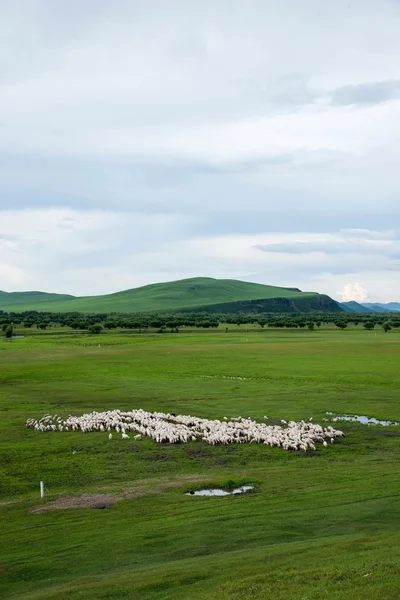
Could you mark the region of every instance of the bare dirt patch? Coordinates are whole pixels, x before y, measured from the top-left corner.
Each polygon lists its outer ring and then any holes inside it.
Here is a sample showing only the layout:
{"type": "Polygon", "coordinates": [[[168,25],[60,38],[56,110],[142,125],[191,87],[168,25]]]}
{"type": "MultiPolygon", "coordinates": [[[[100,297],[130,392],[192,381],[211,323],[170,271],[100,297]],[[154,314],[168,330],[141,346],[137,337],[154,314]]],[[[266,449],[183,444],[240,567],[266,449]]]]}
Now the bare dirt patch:
{"type": "Polygon", "coordinates": [[[106,508],[112,504],[117,499],[111,494],[83,494],[80,496],[61,497],[43,506],[32,509],[31,512],[36,513],[52,510],[75,508],[90,508],[97,509],[106,508]]]}
{"type": "MultiPolygon", "coordinates": [[[[37,506],[31,509],[31,512],[36,514],[52,510],[58,510],[78,508],[105,509],[117,501],[154,493],[160,493],[167,488],[179,487],[189,482],[203,482],[207,480],[207,476],[203,475],[185,475],[178,480],[158,479],[145,479],[137,481],[130,486],[112,493],[84,493],[78,496],[68,496],[58,498],[41,506],[37,506]]],[[[110,485],[100,489],[103,490],[111,490],[110,485]]]]}

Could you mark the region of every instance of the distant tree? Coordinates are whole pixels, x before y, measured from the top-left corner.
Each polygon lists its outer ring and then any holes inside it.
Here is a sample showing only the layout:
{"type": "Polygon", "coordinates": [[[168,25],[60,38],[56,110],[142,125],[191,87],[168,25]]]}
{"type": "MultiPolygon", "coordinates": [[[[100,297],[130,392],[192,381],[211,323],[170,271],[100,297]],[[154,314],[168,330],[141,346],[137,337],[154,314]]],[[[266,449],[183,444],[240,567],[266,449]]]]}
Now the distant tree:
{"type": "Polygon", "coordinates": [[[315,326],[314,322],[311,321],[307,323],[307,327],[310,331],[314,330],[315,326]]]}
{"type": "Polygon", "coordinates": [[[343,330],[343,329],[347,328],[347,323],[344,321],[337,321],[335,324],[337,327],[343,330]]]}
{"type": "Polygon", "coordinates": [[[155,328],[162,328],[164,323],[163,322],[161,319],[155,319],[150,321],[149,326],[155,328]]]}
{"type": "Polygon", "coordinates": [[[117,323],[114,321],[107,321],[104,323],[104,327],[108,329],[115,329],[117,327],[117,323]]]}
{"type": "Polygon", "coordinates": [[[94,334],[100,334],[103,330],[103,329],[102,325],[98,324],[93,324],[95,325],[91,325],[88,329],[88,332],[94,334]]]}
{"type": "Polygon", "coordinates": [[[321,321],[320,320],[316,321],[317,328],[318,327],[322,326],[321,325],[321,321]]]}
{"type": "Polygon", "coordinates": [[[366,330],[370,330],[374,329],[375,325],[372,321],[365,321],[363,325],[366,330]]]}
{"type": "Polygon", "coordinates": [[[209,329],[208,328],[214,327],[214,322],[210,320],[203,320],[205,321],[198,322],[196,325],[197,327],[209,329]]]}
{"type": "Polygon", "coordinates": [[[263,327],[264,329],[265,323],[266,325],[266,320],[264,319],[260,319],[259,318],[258,323],[262,329],[263,327]]]}
{"type": "Polygon", "coordinates": [[[382,325],[383,330],[386,332],[387,332],[392,329],[392,325],[390,321],[385,321],[382,325]]]}
{"type": "Polygon", "coordinates": [[[13,334],[13,326],[9,324],[5,330],[5,337],[8,339],[12,338],[13,334]]]}

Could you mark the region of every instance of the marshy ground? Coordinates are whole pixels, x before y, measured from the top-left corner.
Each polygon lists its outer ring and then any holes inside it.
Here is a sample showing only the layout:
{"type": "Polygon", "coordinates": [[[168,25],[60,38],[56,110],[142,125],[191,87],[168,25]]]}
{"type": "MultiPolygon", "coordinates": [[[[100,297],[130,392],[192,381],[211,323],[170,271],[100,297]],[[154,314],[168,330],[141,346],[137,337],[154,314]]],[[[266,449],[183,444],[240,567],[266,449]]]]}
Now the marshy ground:
{"type": "Polygon", "coordinates": [[[154,410],[212,418],[240,415],[278,423],[282,419],[322,421],[326,413],[366,415],[381,420],[400,421],[400,338],[397,330],[390,333],[349,330],[267,331],[250,333],[168,334],[41,335],[0,342],[0,475],[1,497],[0,597],[9,600],[60,600],[189,599],[193,600],[296,599],[396,600],[400,592],[400,450],[398,426],[367,426],[353,421],[339,423],[347,438],[313,452],[291,452],[256,444],[210,446],[199,441],[182,444],[158,444],[147,438],[123,440],[101,432],[85,434],[78,432],[42,433],[24,428],[26,419],[48,413],[64,416],[116,408],[154,410]],[[251,494],[192,498],[185,493],[205,487],[229,487],[254,484],[251,494]],[[46,497],[40,500],[39,480],[45,481],[46,497]]]}

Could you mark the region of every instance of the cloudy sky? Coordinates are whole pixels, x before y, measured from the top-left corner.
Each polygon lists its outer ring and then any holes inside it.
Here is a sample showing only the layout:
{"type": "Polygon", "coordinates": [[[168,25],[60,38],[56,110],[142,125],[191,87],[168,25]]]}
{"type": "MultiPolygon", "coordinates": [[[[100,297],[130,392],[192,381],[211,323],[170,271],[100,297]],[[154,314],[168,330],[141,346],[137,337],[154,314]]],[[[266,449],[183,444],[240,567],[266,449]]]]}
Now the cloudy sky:
{"type": "Polygon", "coordinates": [[[106,293],[154,282],[197,276],[232,278],[323,292],[335,298],[384,301],[400,300],[400,0],[381,0],[215,0],[0,0],[0,289],[7,291],[36,289],[81,295],[106,293]]]}

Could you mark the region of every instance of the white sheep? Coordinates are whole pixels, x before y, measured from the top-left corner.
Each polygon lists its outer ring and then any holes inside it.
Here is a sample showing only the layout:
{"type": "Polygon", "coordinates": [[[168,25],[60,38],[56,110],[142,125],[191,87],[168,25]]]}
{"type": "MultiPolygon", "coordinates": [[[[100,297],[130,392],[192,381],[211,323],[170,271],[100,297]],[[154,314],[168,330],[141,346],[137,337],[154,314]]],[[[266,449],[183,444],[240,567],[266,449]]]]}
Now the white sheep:
{"type": "Polygon", "coordinates": [[[235,443],[258,443],[283,448],[287,450],[315,450],[315,443],[326,443],[326,439],[334,443],[335,438],[344,436],[343,432],[335,429],[331,426],[324,428],[320,425],[302,421],[298,422],[281,420],[281,426],[255,422],[252,418],[234,417],[222,421],[203,419],[189,415],[177,415],[173,413],[149,412],[139,409],[130,411],[113,410],[101,413],[95,412],[78,417],[70,415],[65,421],[56,416],[46,415],[39,420],[28,419],[25,425],[38,431],[80,431],[86,433],[93,431],[108,431],[110,441],[112,437],[112,430],[121,433],[123,439],[129,439],[128,431],[138,432],[133,436],[136,441],[144,435],[159,443],[184,443],[198,439],[213,445],[235,443]]]}

